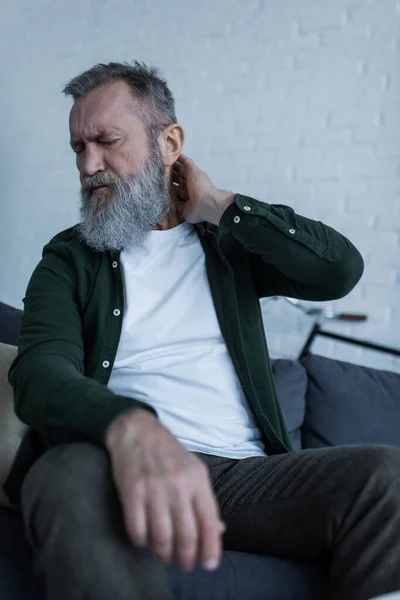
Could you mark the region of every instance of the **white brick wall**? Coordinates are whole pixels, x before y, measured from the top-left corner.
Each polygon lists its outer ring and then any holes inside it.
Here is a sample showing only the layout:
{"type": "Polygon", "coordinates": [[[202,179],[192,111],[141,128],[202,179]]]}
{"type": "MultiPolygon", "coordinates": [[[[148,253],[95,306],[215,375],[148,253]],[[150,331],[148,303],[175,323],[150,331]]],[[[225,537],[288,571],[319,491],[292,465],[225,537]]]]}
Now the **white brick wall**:
{"type": "MultiPolygon", "coordinates": [[[[0,88],[1,135],[0,140],[1,211],[0,230],[0,299],[20,307],[30,273],[39,259],[41,248],[54,233],[76,222],[78,185],[73,156],[69,150],[67,122],[69,102],[58,93],[64,81],[95,62],[136,58],[161,66],[176,96],[178,116],[187,133],[186,151],[220,184],[270,202],[289,204],[300,213],[326,222],[346,234],[361,250],[367,267],[363,278],[351,295],[328,306],[337,310],[367,311],[369,322],[353,326],[336,324],[335,329],[400,348],[400,59],[400,2],[395,0],[199,0],[174,0],[173,4],[160,0],[71,0],[64,2],[22,0],[3,4],[0,25],[0,54],[2,81],[0,88]]],[[[270,345],[274,354],[292,354],[306,333],[297,316],[289,320],[286,308],[263,305],[270,345]]],[[[323,340],[315,344],[315,351],[348,360],[400,371],[400,361],[382,355],[323,340]]]]}

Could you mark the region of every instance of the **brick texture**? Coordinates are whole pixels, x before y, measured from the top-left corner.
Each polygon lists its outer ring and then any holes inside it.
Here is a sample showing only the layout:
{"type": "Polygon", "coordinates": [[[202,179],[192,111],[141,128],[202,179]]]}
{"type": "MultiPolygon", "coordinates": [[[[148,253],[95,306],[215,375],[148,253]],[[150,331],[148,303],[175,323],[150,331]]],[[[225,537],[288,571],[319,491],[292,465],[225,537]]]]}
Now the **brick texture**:
{"type": "MultiPolygon", "coordinates": [[[[329,322],[326,327],[400,348],[400,69],[400,2],[395,0],[245,0],[175,0],[172,4],[163,0],[70,0],[66,2],[20,0],[4,4],[0,24],[0,47],[2,82],[0,89],[1,136],[0,141],[1,202],[0,207],[1,299],[19,307],[30,275],[40,256],[41,248],[53,234],[77,221],[78,180],[68,142],[68,101],[59,94],[64,81],[95,62],[138,59],[160,66],[176,96],[178,118],[187,131],[186,151],[221,185],[272,203],[290,204],[297,212],[323,221],[340,230],[356,244],[365,258],[365,275],[354,291],[326,308],[368,312],[368,322],[352,326],[329,322]]],[[[305,322],[296,310],[279,303],[262,302],[271,351],[275,355],[294,356],[305,335],[305,322]]],[[[323,354],[373,366],[400,371],[400,361],[378,353],[320,340],[313,349],[323,354]]]]}

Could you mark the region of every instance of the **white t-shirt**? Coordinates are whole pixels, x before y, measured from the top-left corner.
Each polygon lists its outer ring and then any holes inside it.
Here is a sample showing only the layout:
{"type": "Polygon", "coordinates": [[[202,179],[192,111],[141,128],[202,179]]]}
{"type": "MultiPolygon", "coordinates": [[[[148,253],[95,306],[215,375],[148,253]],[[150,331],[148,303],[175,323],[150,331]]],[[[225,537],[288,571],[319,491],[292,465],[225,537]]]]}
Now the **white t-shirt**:
{"type": "Polygon", "coordinates": [[[138,399],[154,407],[161,422],[188,450],[237,459],[265,454],[260,431],[249,408],[220,330],[207,278],[204,252],[194,227],[185,222],[169,230],[152,230],[142,249],[134,248],[121,253],[125,290],[125,311],[120,342],[108,386],[114,393],[138,399]]]}

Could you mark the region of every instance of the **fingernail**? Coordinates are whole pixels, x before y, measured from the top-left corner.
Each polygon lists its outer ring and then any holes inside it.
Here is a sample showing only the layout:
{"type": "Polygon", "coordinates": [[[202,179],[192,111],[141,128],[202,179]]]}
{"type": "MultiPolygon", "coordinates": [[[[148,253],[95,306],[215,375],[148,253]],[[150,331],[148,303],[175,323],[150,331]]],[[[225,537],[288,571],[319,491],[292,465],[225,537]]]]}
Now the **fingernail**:
{"type": "Polygon", "coordinates": [[[216,559],[206,559],[208,560],[204,561],[203,566],[205,570],[212,571],[216,570],[219,564],[219,561],[216,559]]]}

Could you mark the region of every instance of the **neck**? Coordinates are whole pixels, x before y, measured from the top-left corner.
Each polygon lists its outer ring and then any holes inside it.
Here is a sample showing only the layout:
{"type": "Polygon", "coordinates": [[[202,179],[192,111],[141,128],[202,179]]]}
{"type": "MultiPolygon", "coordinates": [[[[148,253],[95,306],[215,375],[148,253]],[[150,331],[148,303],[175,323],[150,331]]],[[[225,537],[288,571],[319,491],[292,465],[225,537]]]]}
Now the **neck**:
{"type": "Polygon", "coordinates": [[[177,226],[182,223],[183,223],[184,219],[177,214],[174,204],[170,212],[164,220],[159,223],[155,229],[160,230],[165,230],[170,229],[177,226]]]}
{"type": "Polygon", "coordinates": [[[175,201],[176,201],[176,192],[174,186],[172,185],[171,174],[170,169],[166,175],[171,197],[171,208],[167,216],[154,228],[157,230],[165,230],[173,228],[184,222],[184,219],[177,213],[175,201]]]}

